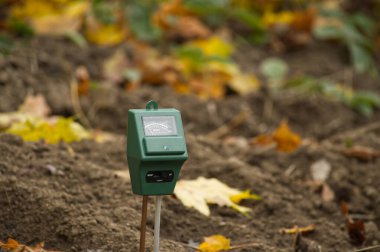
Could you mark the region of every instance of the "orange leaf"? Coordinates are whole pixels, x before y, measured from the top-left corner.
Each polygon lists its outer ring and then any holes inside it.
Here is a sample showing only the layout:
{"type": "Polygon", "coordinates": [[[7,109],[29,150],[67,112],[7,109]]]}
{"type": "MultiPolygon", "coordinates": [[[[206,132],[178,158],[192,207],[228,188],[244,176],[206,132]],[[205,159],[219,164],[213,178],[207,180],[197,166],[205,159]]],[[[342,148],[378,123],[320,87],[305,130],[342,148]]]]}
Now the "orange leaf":
{"type": "Polygon", "coordinates": [[[7,243],[1,245],[0,248],[4,250],[16,250],[20,245],[17,241],[11,238],[8,238],[7,243]]]}
{"type": "Polygon", "coordinates": [[[273,139],[277,144],[277,150],[285,152],[291,152],[298,148],[301,143],[301,137],[293,132],[291,130],[288,125],[286,121],[282,121],[276,131],[272,134],[273,139]]]}
{"type": "Polygon", "coordinates": [[[303,234],[313,232],[315,229],[315,225],[313,224],[311,224],[305,227],[301,227],[295,226],[294,227],[289,229],[285,228],[281,229],[280,232],[286,234],[294,234],[301,233],[303,234]]]}
{"type": "Polygon", "coordinates": [[[168,36],[174,37],[178,37],[186,39],[207,37],[211,33],[209,29],[196,17],[192,15],[188,9],[184,7],[181,0],[173,0],[163,4],[162,4],[160,9],[154,14],[153,19],[154,23],[165,31],[168,36]]]}
{"type": "Polygon", "coordinates": [[[86,68],[87,67],[81,66],[76,69],[76,78],[78,82],[78,95],[81,96],[87,96],[90,88],[90,79],[89,74],[86,68]]]}

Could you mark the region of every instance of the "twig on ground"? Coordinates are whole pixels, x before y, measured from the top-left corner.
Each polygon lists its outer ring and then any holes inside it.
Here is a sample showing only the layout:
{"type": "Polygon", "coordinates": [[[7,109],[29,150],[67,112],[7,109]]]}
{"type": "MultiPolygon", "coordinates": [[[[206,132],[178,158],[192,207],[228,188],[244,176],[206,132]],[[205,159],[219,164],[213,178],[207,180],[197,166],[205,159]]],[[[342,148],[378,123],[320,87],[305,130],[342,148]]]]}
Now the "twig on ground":
{"type": "Polygon", "coordinates": [[[88,119],[85,115],[80,104],[80,102],[78,94],[78,84],[74,77],[71,82],[70,84],[71,92],[71,98],[74,111],[80,121],[84,126],[88,128],[92,128],[90,123],[88,119]]]}
{"type": "Polygon", "coordinates": [[[376,246],[365,247],[367,248],[358,249],[351,252],[359,252],[368,251],[378,248],[380,248],[380,245],[374,245],[376,246]]]}
{"type": "Polygon", "coordinates": [[[242,249],[245,248],[254,247],[265,246],[264,244],[256,243],[245,243],[247,244],[243,244],[232,246],[231,245],[230,250],[242,249]]]}
{"type": "Polygon", "coordinates": [[[323,141],[323,142],[328,141],[332,142],[347,138],[355,139],[356,138],[359,136],[363,135],[363,134],[380,128],[380,122],[373,122],[375,123],[368,124],[361,127],[346,131],[333,136],[323,141]]]}
{"type": "Polygon", "coordinates": [[[230,120],[230,121],[216,129],[208,134],[207,133],[207,137],[211,138],[218,139],[226,135],[233,129],[242,124],[246,120],[248,116],[248,112],[244,110],[237,115],[230,120]]]}

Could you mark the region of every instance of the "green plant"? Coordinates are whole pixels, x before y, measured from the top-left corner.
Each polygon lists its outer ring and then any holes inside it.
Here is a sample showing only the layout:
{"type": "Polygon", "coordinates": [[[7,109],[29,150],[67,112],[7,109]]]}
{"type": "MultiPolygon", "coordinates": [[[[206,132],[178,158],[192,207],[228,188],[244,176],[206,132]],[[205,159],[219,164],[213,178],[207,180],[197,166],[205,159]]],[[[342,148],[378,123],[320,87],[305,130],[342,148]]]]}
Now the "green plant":
{"type": "Polygon", "coordinates": [[[368,72],[375,76],[378,76],[378,71],[374,57],[374,48],[375,24],[369,17],[359,13],[353,14],[344,13],[342,10],[321,10],[321,14],[325,21],[323,24],[315,27],[313,33],[319,39],[336,40],[340,41],[346,45],[350,53],[352,63],[356,71],[363,73],[364,72],[368,72]]]}
{"type": "Polygon", "coordinates": [[[314,93],[323,95],[331,98],[338,101],[342,102],[351,108],[355,110],[361,114],[366,116],[370,116],[373,114],[374,110],[380,108],[380,96],[374,93],[368,91],[360,90],[353,90],[346,86],[332,82],[331,80],[323,79],[317,79],[307,76],[300,76],[288,81],[287,86],[298,90],[305,93],[314,93]]]}
{"type": "Polygon", "coordinates": [[[267,38],[265,28],[263,25],[259,14],[252,9],[248,9],[240,7],[234,4],[234,1],[228,0],[185,0],[184,3],[187,8],[196,13],[200,16],[205,20],[207,24],[213,27],[219,27],[225,25],[229,20],[240,23],[244,25],[252,31],[248,34],[244,34],[244,37],[248,38],[251,42],[260,43],[264,42],[267,38]]]}

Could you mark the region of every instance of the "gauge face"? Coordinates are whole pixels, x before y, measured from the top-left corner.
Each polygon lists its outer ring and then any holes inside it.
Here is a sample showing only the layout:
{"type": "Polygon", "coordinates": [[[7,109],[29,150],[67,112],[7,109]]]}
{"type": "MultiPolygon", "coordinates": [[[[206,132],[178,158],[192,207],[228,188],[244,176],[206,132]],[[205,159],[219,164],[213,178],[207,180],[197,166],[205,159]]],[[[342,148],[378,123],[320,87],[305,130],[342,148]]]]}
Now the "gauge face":
{"type": "Polygon", "coordinates": [[[174,116],[143,116],[142,119],[144,130],[145,136],[164,136],[177,135],[177,129],[176,125],[175,118],[174,116]]]}

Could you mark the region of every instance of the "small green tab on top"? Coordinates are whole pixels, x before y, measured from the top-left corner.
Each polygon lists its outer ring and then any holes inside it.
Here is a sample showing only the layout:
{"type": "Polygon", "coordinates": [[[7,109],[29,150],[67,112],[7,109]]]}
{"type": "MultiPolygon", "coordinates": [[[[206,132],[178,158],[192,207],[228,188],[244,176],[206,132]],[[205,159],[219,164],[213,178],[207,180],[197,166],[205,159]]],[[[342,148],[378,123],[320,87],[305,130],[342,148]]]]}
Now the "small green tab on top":
{"type": "Polygon", "coordinates": [[[150,102],[147,102],[146,106],[146,110],[158,110],[158,105],[156,101],[152,100],[148,101],[150,102]]]}

